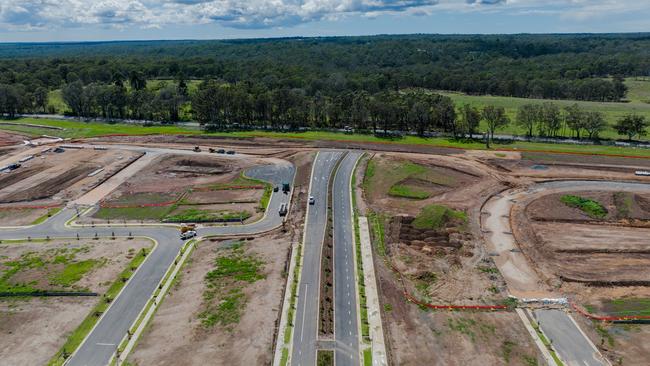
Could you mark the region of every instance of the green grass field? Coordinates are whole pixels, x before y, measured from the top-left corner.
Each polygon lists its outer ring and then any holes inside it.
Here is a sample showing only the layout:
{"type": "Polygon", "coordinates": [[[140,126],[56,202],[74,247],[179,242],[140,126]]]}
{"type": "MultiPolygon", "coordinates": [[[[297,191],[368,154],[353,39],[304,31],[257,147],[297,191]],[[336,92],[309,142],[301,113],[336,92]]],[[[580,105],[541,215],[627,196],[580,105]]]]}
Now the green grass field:
{"type": "Polygon", "coordinates": [[[162,220],[169,212],[173,210],[173,205],[168,206],[152,207],[138,207],[116,208],[111,208],[107,207],[101,208],[95,213],[94,217],[101,219],[108,220],[162,220]]]}
{"type": "MultiPolygon", "coordinates": [[[[444,92],[443,94],[451,97],[457,105],[469,104],[480,108],[489,104],[504,107],[508,116],[510,117],[511,122],[507,127],[497,130],[497,133],[501,133],[525,135],[526,131],[515,124],[517,109],[522,105],[532,103],[543,103],[549,100],[491,96],[473,96],[455,93],[444,92]]],[[[609,103],[558,100],[552,101],[562,108],[576,103],[581,106],[584,110],[591,111],[598,111],[603,113],[606,121],[610,126],[614,125],[618,119],[629,113],[636,113],[645,116],[650,120],[650,104],[640,102],[620,103],[609,103]]],[[[623,138],[611,127],[601,133],[600,137],[605,138],[616,139],[623,138]]],[[[560,130],[560,135],[569,137],[572,136],[572,131],[566,129],[560,130]]],[[[486,132],[486,126],[483,122],[479,128],[479,132],[486,132]]]]}
{"type": "MultiPolygon", "coordinates": [[[[168,135],[199,134],[224,137],[258,137],[312,141],[347,141],[390,144],[420,145],[451,148],[485,150],[485,144],[479,141],[470,141],[447,138],[424,138],[413,136],[407,136],[396,139],[387,139],[372,135],[358,134],[345,134],[333,132],[316,131],[298,132],[278,132],[248,131],[205,133],[197,129],[181,126],[147,126],[123,124],[111,124],[95,122],[67,121],[45,119],[22,118],[11,121],[14,123],[33,124],[62,127],[63,131],[28,126],[0,125],[0,130],[14,131],[34,136],[39,136],[45,134],[69,138],[82,138],[103,136],[116,134],[133,135],[161,134],[168,135]]],[[[514,151],[520,150],[588,154],[602,154],[644,157],[650,157],[650,150],[610,146],[594,145],[578,146],[580,145],[523,142],[513,142],[501,144],[492,144],[491,149],[514,151]]]]}

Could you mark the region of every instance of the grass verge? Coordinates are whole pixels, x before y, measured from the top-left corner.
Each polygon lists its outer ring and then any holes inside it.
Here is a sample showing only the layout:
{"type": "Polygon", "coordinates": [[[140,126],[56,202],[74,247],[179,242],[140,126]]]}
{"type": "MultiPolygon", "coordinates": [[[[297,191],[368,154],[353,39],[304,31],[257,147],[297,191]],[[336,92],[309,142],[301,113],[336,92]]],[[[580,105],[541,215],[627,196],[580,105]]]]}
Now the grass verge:
{"type": "Polygon", "coordinates": [[[48,212],[42,216],[33,221],[30,225],[37,225],[42,223],[46,221],[47,219],[61,211],[62,207],[55,207],[57,208],[48,209],[48,212]]]}
{"type": "Polygon", "coordinates": [[[356,168],[352,174],[351,180],[352,204],[354,227],[355,253],[357,273],[358,277],[357,282],[358,288],[361,331],[361,335],[364,342],[370,342],[369,325],[367,303],[367,299],[365,289],[365,280],[363,268],[363,264],[361,250],[360,230],[359,223],[359,218],[356,200],[356,168]]]}
{"type": "Polygon", "coordinates": [[[531,325],[532,325],[541,341],[548,350],[551,356],[555,362],[557,366],[564,366],[564,364],[560,359],[553,348],[551,343],[546,337],[541,330],[538,323],[536,321],[532,320],[531,321],[531,325]]]}
{"type": "MultiPolygon", "coordinates": [[[[44,128],[37,128],[26,126],[0,125],[0,129],[14,131],[36,136],[46,134],[72,138],[80,138],[104,136],[117,134],[124,135],[146,135],[157,134],[166,135],[201,134],[214,136],[229,137],[257,137],[286,139],[345,141],[391,144],[424,145],[428,146],[484,150],[485,146],[482,141],[470,140],[461,140],[450,138],[425,138],[413,136],[407,136],[397,139],[388,139],[368,134],[345,134],[334,132],[313,131],[301,132],[283,132],[249,131],[205,133],[194,128],[182,126],[145,126],[119,123],[111,124],[95,122],[69,121],[27,118],[22,118],[11,121],[16,123],[33,124],[62,127],[64,131],[56,131],[44,128]]],[[[623,147],[596,145],[580,145],[525,142],[491,144],[495,150],[515,151],[519,150],[530,151],[590,154],[598,155],[603,154],[642,157],[650,157],[650,149],[639,149],[623,147]]]]}

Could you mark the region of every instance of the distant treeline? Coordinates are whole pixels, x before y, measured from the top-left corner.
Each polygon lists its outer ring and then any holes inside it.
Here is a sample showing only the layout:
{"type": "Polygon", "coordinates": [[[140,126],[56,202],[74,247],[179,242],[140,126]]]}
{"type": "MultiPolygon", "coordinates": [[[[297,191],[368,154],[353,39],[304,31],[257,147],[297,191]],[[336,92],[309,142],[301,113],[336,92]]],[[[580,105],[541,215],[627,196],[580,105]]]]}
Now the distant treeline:
{"type": "Polygon", "coordinates": [[[488,94],[505,96],[602,101],[618,101],[626,95],[621,77],[650,75],[650,34],[610,34],[606,35],[477,35],[458,36],[424,35],[270,39],[219,41],[170,41],[26,44],[0,44],[0,84],[12,85],[27,97],[32,96],[32,105],[39,103],[34,96],[40,88],[53,90],[78,81],[85,85],[94,83],[112,84],[118,79],[128,79],[133,72],[145,79],[163,78],[212,79],[272,91],[283,89],[298,89],[307,96],[323,95],[337,98],[342,93],[363,91],[371,94],[409,88],[461,91],[470,94],[488,94]]]}

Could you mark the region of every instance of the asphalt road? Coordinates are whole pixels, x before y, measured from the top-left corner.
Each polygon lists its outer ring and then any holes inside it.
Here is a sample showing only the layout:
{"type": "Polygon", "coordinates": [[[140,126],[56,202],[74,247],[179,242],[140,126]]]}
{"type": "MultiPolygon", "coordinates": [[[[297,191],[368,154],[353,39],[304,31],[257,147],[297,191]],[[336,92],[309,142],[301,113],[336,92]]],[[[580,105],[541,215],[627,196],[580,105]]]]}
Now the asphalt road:
{"type": "Polygon", "coordinates": [[[321,151],[314,162],[310,186],[310,193],[315,199],[315,204],[308,206],[306,226],[304,232],[303,263],[299,288],[296,317],[293,338],[293,349],[291,359],[291,364],[313,366],[316,361],[316,352],[318,336],[319,298],[319,282],[321,253],[327,219],[327,195],[330,175],[342,153],[321,151]]]}
{"type": "Polygon", "coordinates": [[[354,233],[350,189],[350,181],[355,165],[362,153],[350,152],[345,157],[337,170],[333,184],[333,227],[334,249],[334,297],[335,309],[334,313],[335,323],[335,362],[337,366],[352,365],[359,366],[359,332],[356,283],[355,277],[354,244],[354,233]]]}
{"type": "Polygon", "coordinates": [[[588,342],[586,338],[575,324],[563,310],[535,310],[534,314],[542,330],[550,341],[564,363],[569,366],[600,366],[609,365],[604,360],[592,343],[588,342]]]}
{"type": "MultiPolygon", "coordinates": [[[[68,365],[80,365],[97,366],[107,364],[116,348],[156,288],[178,253],[184,241],[180,240],[178,229],[170,227],[144,226],[83,227],[75,228],[65,227],[65,223],[76,214],[75,208],[67,207],[58,214],[40,225],[29,228],[0,230],[0,240],[10,239],[39,238],[75,237],[78,233],[81,238],[91,238],[97,235],[104,237],[109,236],[145,236],[156,240],[158,244],[156,248],[148,257],[124,288],[69,361],[68,365]]],[[[267,213],[260,221],[247,225],[234,225],[203,228],[198,231],[199,236],[250,234],[269,230],[281,224],[283,219],[278,215],[278,208],[282,202],[288,203],[290,196],[280,191],[272,194],[267,213]]],[[[289,163],[282,165],[267,165],[250,169],[247,173],[250,177],[268,180],[275,184],[294,181],[295,168],[289,163]]]]}

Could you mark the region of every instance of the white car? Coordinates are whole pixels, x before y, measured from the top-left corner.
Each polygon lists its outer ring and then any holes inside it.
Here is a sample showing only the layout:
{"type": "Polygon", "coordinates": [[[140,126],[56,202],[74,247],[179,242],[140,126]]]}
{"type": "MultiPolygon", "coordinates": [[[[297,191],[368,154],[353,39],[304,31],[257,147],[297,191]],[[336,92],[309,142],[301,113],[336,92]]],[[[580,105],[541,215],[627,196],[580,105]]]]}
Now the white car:
{"type": "Polygon", "coordinates": [[[315,198],[313,196],[309,196],[309,203],[310,205],[314,205],[315,203],[315,198]]]}
{"type": "Polygon", "coordinates": [[[186,240],[196,236],[197,235],[196,231],[192,230],[190,230],[180,234],[180,238],[183,240],[186,240]]]}

